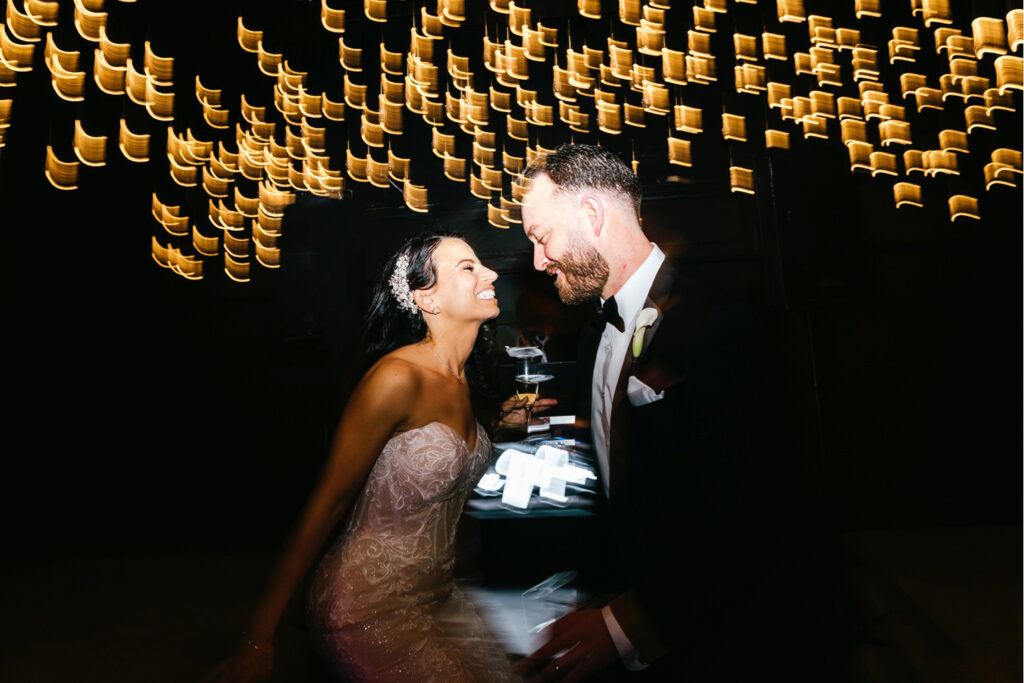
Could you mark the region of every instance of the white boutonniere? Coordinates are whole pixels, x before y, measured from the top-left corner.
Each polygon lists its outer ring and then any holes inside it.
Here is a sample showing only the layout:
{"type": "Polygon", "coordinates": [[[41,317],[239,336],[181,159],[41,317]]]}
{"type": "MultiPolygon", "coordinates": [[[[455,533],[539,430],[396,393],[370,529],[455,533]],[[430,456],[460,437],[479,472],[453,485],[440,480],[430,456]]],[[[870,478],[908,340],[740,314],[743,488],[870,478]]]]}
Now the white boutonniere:
{"type": "Polygon", "coordinates": [[[645,333],[647,328],[651,326],[657,320],[658,314],[657,309],[652,307],[648,307],[641,310],[637,317],[635,331],[633,335],[632,346],[632,354],[635,361],[642,352],[645,333]]]}

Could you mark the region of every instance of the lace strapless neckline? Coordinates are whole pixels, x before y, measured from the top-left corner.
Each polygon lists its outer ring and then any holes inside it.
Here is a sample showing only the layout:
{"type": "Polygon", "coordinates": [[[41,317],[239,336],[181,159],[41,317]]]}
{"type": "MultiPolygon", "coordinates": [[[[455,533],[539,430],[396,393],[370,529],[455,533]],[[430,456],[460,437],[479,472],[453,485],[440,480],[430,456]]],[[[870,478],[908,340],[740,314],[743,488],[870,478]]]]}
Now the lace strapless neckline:
{"type": "Polygon", "coordinates": [[[457,439],[466,449],[472,453],[476,452],[481,444],[480,434],[482,430],[482,426],[479,422],[475,422],[475,444],[473,448],[470,448],[468,441],[453,427],[439,420],[433,420],[421,426],[395,434],[393,438],[403,438],[408,435],[425,430],[434,425],[438,425],[442,427],[457,439]]]}

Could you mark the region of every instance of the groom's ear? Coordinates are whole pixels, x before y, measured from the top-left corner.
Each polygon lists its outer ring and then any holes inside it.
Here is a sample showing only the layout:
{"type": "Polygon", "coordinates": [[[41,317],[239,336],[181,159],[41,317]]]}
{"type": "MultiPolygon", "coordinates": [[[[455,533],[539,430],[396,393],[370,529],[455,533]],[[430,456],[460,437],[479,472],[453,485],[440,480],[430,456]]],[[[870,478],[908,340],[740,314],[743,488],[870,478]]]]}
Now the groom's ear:
{"type": "Polygon", "coordinates": [[[605,208],[601,197],[593,193],[588,193],[581,196],[579,203],[579,209],[586,228],[588,228],[595,238],[600,237],[602,231],[604,226],[605,214],[605,208]]]}

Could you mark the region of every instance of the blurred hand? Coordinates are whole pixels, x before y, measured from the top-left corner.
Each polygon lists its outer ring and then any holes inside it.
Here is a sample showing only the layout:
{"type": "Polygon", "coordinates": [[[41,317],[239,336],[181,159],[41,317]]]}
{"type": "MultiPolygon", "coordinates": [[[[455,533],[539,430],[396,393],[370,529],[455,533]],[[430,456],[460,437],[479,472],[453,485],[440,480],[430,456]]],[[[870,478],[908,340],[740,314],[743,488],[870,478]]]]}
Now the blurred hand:
{"type": "MultiPolygon", "coordinates": [[[[525,431],[527,427],[527,421],[530,415],[529,407],[529,399],[512,396],[503,402],[500,411],[499,429],[525,431]]],[[[535,400],[532,411],[534,414],[547,410],[558,403],[557,399],[542,399],[535,400]]]]}
{"type": "Polygon", "coordinates": [[[203,683],[264,683],[271,680],[273,665],[273,657],[270,645],[261,645],[257,648],[247,644],[241,644],[234,653],[219,664],[203,679],[203,683]]]}
{"type": "Polygon", "coordinates": [[[533,413],[543,412],[553,406],[557,405],[558,403],[557,399],[546,399],[542,398],[535,401],[533,409],[533,413]]]}
{"type": "Polygon", "coordinates": [[[584,680],[619,661],[619,654],[607,630],[600,609],[586,609],[567,614],[543,631],[548,640],[546,644],[517,663],[512,669],[513,673],[524,677],[527,683],[537,683],[543,681],[563,681],[568,682],[584,680]]]}

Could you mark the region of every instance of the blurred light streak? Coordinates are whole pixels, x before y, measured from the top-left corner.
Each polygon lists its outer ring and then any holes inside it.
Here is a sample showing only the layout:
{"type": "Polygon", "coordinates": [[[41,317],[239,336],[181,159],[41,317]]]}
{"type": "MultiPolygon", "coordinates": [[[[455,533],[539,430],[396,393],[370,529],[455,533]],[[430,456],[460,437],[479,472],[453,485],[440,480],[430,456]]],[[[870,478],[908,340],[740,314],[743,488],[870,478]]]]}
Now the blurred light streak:
{"type": "Polygon", "coordinates": [[[322,0],[321,5],[321,23],[326,30],[336,33],[344,33],[345,29],[345,9],[334,9],[329,6],[328,0],[322,0]]]}
{"type": "MultiPolygon", "coordinates": [[[[716,133],[703,125],[705,96],[724,68],[720,97],[723,140],[746,161],[762,130],[765,149],[785,150],[801,142],[790,135],[826,140],[836,131],[849,154],[852,171],[894,177],[894,187],[915,186],[896,197],[898,207],[920,202],[921,188],[901,181],[915,174],[927,179],[963,173],[987,189],[1018,184],[1020,150],[991,151],[1004,133],[1006,116],[1020,117],[1022,9],[954,21],[949,0],[911,0],[911,19],[891,12],[876,0],[855,0],[852,14],[807,14],[800,0],[764,2],[760,24],[734,20],[754,2],[707,0],[688,6],[662,1],[621,0],[602,25],[586,23],[601,15],[600,2],[577,1],[579,16],[548,26],[535,22],[530,6],[510,0],[491,0],[482,10],[489,15],[476,45],[481,62],[460,41],[467,3],[447,0],[413,9],[411,18],[385,41],[386,1],[365,1],[361,35],[346,34],[346,14],[338,0],[320,0],[319,25],[337,45],[342,92],[306,86],[309,73],[295,69],[290,47],[268,52],[263,31],[250,30],[239,15],[235,37],[271,82],[267,92],[244,92],[232,103],[193,75],[197,103],[175,111],[174,55],[156,55],[149,40],[114,44],[106,34],[107,15],[103,0],[76,0],[66,13],[46,0],[9,0],[0,39],[0,86],[16,86],[19,73],[32,70],[35,44],[46,35],[44,60],[57,96],[93,108],[85,78],[90,70],[99,93],[133,101],[167,129],[167,172],[173,181],[209,197],[211,223],[253,242],[257,266],[275,267],[283,208],[300,193],[341,198],[345,178],[379,187],[399,187],[410,210],[427,211],[426,187],[411,183],[413,165],[465,184],[468,193],[488,203],[488,223],[501,229],[516,221],[523,190],[518,175],[550,134],[624,136],[636,150],[637,132],[662,125],[657,117],[672,116],[661,153],[669,166],[693,167],[692,136],[716,133]],[[430,155],[399,138],[412,124],[405,111],[431,126],[430,155]],[[58,48],[55,38],[77,47],[76,34],[96,45],[91,69],[80,51],[58,48]],[[937,142],[918,125],[923,116],[942,121],[937,142]],[[332,159],[330,141],[350,139],[343,159],[332,159]],[[247,189],[256,180],[258,197],[244,195],[235,178],[247,189]],[[922,55],[920,48],[934,44],[936,56],[922,55]],[[992,153],[991,162],[971,157],[992,153]]],[[[48,148],[47,176],[55,186],[76,187],[78,164],[104,164],[107,137],[88,135],[78,120],[71,149],[78,161],[62,161],[48,148]]],[[[123,116],[118,122],[120,153],[135,162],[149,160],[150,133],[134,133],[123,116]]],[[[730,163],[730,190],[751,193],[755,184],[749,163],[730,163]]],[[[172,245],[162,259],[171,267],[194,275],[189,257],[172,245]]],[[[249,277],[250,255],[234,245],[236,265],[224,268],[237,278],[249,277]]],[[[194,229],[191,248],[203,258],[215,253],[203,235],[194,229]]],[[[12,98],[0,120],[0,134],[8,135],[12,98]]],[[[176,239],[189,228],[167,216],[176,239]]]]}
{"type": "Polygon", "coordinates": [[[6,27],[10,32],[13,37],[25,42],[35,42],[40,40],[43,24],[36,21],[32,15],[19,10],[13,0],[8,0],[6,7],[6,27]]]}
{"type": "Polygon", "coordinates": [[[76,120],[73,141],[73,148],[76,155],[83,164],[94,167],[104,166],[106,162],[106,150],[107,136],[91,136],[85,132],[80,120],[76,120]]]}
{"type": "Polygon", "coordinates": [[[92,42],[100,42],[106,25],[107,13],[100,11],[104,2],[87,2],[83,0],[74,0],[74,22],[80,36],[85,39],[92,42]]]}
{"type": "Polygon", "coordinates": [[[979,206],[976,198],[966,195],[957,194],[950,197],[948,201],[950,214],[950,222],[954,221],[958,218],[963,217],[976,220],[980,220],[979,206]]]}
{"type": "Polygon", "coordinates": [[[896,209],[906,206],[923,207],[920,185],[907,182],[899,182],[894,184],[893,189],[896,209]]]}
{"type": "Polygon", "coordinates": [[[56,189],[65,190],[77,190],[79,161],[66,162],[57,158],[51,146],[47,144],[44,174],[47,179],[56,189]]]}

